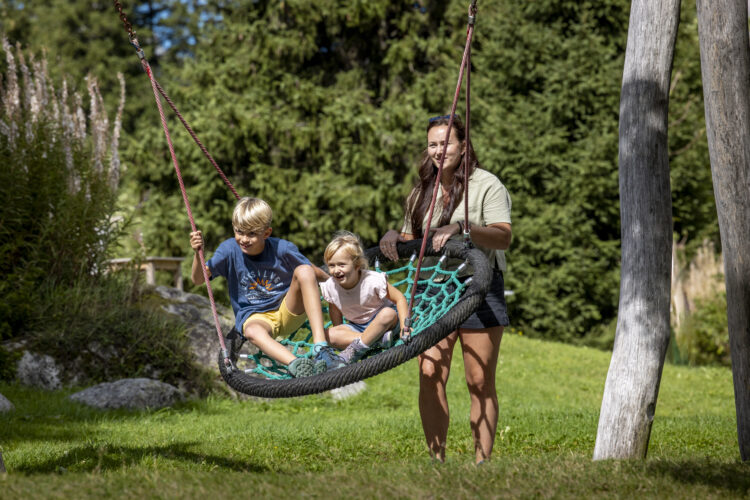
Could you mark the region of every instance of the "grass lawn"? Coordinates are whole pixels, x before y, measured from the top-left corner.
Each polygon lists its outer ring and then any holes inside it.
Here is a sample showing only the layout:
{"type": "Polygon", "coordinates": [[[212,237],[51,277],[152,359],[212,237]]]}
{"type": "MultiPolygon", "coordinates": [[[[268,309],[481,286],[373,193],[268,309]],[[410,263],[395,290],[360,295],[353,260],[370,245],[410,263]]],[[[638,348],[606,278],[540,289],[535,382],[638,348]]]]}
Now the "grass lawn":
{"type": "Polygon", "coordinates": [[[0,498],[195,498],[199,497],[424,498],[747,498],[750,493],[750,468],[739,460],[731,372],[724,368],[665,367],[647,461],[591,461],[599,410],[610,354],[601,351],[507,335],[502,344],[498,377],[500,417],[493,461],[475,468],[468,418],[468,399],[460,356],[456,356],[448,389],[452,415],[446,464],[431,464],[424,444],[417,406],[417,368],[415,360],[367,381],[367,391],[339,402],[326,394],[286,400],[235,400],[219,397],[185,403],[175,408],[140,412],[94,410],[66,400],[71,391],[49,393],[1,384],[0,391],[16,405],[16,411],[0,417],[0,444],[8,473],[0,478],[0,498]]]}

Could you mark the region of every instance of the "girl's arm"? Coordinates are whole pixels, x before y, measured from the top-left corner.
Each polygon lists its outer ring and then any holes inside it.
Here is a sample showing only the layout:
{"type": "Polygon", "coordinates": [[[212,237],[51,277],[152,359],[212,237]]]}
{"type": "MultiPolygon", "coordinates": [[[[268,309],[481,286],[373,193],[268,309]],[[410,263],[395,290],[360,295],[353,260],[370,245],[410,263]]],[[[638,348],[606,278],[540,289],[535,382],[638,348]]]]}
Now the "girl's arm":
{"type": "Polygon", "coordinates": [[[387,288],[387,298],[396,304],[399,320],[401,332],[401,338],[405,340],[410,337],[411,329],[405,326],[405,321],[408,314],[408,303],[403,293],[395,287],[388,283],[387,288]]]}
{"type": "Polygon", "coordinates": [[[337,326],[343,324],[343,316],[340,310],[333,304],[329,302],[329,314],[332,322],[332,326],[337,326]]]}

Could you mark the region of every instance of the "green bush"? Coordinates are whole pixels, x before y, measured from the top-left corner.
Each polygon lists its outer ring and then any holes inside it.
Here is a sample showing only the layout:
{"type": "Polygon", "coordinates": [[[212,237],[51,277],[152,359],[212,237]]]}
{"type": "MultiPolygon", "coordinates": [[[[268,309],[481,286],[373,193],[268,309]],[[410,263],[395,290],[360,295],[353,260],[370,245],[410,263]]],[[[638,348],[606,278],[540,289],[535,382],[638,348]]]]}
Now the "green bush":
{"type": "Polygon", "coordinates": [[[726,293],[722,292],[712,298],[696,301],[696,310],[687,316],[684,322],[676,333],[676,340],[681,359],[687,360],[690,365],[701,365],[718,364],[731,367],[729,344],[726,293]]]}
{"type": "Polygon", "coordinates": [[[73,286],[58,286],[42,291],[39,307],[28,335],[30,349],[51,355],[66,369],[63,378],[78,385],[84,385],[122,378],[139,377],[155,378],[200,394],[206,393],[211,385],[209,375],[193,361],[184,325],[161,310],[144,296],[135,274],[123,272],[99,277],[85,277],[73,286]],[[73,372],[77,378],[71,381],[73,372]]]}

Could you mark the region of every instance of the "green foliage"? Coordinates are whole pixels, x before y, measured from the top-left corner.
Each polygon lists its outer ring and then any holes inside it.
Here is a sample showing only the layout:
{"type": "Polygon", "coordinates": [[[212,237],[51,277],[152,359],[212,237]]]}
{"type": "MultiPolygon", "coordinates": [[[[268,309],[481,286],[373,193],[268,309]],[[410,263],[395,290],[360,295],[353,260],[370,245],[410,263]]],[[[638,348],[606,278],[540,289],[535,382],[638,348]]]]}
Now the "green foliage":
{"type": "MultiPolygon", "coordinates": [[[[195,5],[167,0],[125,6],[161,82],[241,194],[264,197],[275,208],[274,234],[291,240],[317,263],[333,231],[344,228],[360,234],[368,247],[388,229],[401,226],[404,199],[415,177],[427,117],[448,112],[465,38],[467,4],[464,0],[425,2],[376,0],[365,2],[322,0],[205,2],[195,5]]],[[[517,293],[508,301],[512,324],[532,335],[575,342],[615,317],[618,302],[620,241],[617,162],[619,98],[630,3],[625,0],[504,2],[480,4],[472,56],[472,139],[482,165],[499,176],[512,194],[514,239],[508,254],[507,286],[517,293]]],[[[125,241],[127,256],[137,251],[153,255],[186,255],[189,225],[150,90],[111,5],[53,1],[47,6],[14,7],[3,19],[17,38],[46,48],[68,67],[106,72],[110,68],[127,70],[131,102],[125,113],[125,162],[128,167],[120,202],[136,207],[138,242],[125,241]]],[[[704,127],[694,3],[684,2],[674,65],[670,107],[670,148],[675,234],[689,245],[718,237],[704,127]]],[[[169,121],[197,224],[204,232],[209,250],[232,233],[229,220],[234,198],[176,120],[169,121]]]]}
{"type": "Polygon", "coordinates": [[[696,309],[687,315],[677,334],[677,344],[681,357],[686,360],[692,365],[718,364],[726,366],[731,366],[727,312],[726,292],[721,292],[715,296],[707,299],[696,301],[696,309]]]}
{"type": "Polygon", "coordinates": [[[142,377],[155,378],[202,394],[211,386],[208,376],[195,364],[190,350],[184,325],[168,315],[144,296],[134,276],[122,273],[115,275],[106,275],[98,279],[86,278],[72,286],[58,286],[41,292],[38,298],[40,305],[27,337],[31,350],[47,353],[64,365],[63,375],[77,374],[76,385],[86,385],[123,378],[142,377]]]}
{"type": "Polygon", "coordinates": [[[0,345],[0,381],[11,381],[15,379],[17,362],[21,357],[20,353],[8,351],[4,347],[0,345]]]}

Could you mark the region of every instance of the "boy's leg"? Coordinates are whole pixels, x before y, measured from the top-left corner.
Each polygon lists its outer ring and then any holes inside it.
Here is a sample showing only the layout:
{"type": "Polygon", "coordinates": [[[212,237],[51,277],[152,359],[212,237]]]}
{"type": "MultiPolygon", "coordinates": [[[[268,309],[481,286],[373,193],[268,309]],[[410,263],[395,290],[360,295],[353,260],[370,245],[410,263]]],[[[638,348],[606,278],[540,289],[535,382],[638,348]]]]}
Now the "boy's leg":
{"type": "Polygon", "coordinates": [[[263,321],[251,320],[244,323],[243,330],[243,336],[255,345],[268,356],[280,363],[288,365],[297,357],[273,338],[271,334],[272,332],[271,326],[263,321]]]}
{"type": "Polygon", "coordinates": [[[325,335],[322,308],[317,278],[313,267],[309,265],[301,265],[295,269],[291,285],[286,297],[286,305],[290,312],[295,315],[306,313],[312,331],[313,343],[324,342],[326,338],[325,335]]]}
{"type": "Polygon", "coordinates": [[[371,346],[382,337],[385,332],[395,326],[398,319],[398,314],[392,307],[385,307],[380,310],[361,335],[361,339],[364,344],[371,346]]]}

